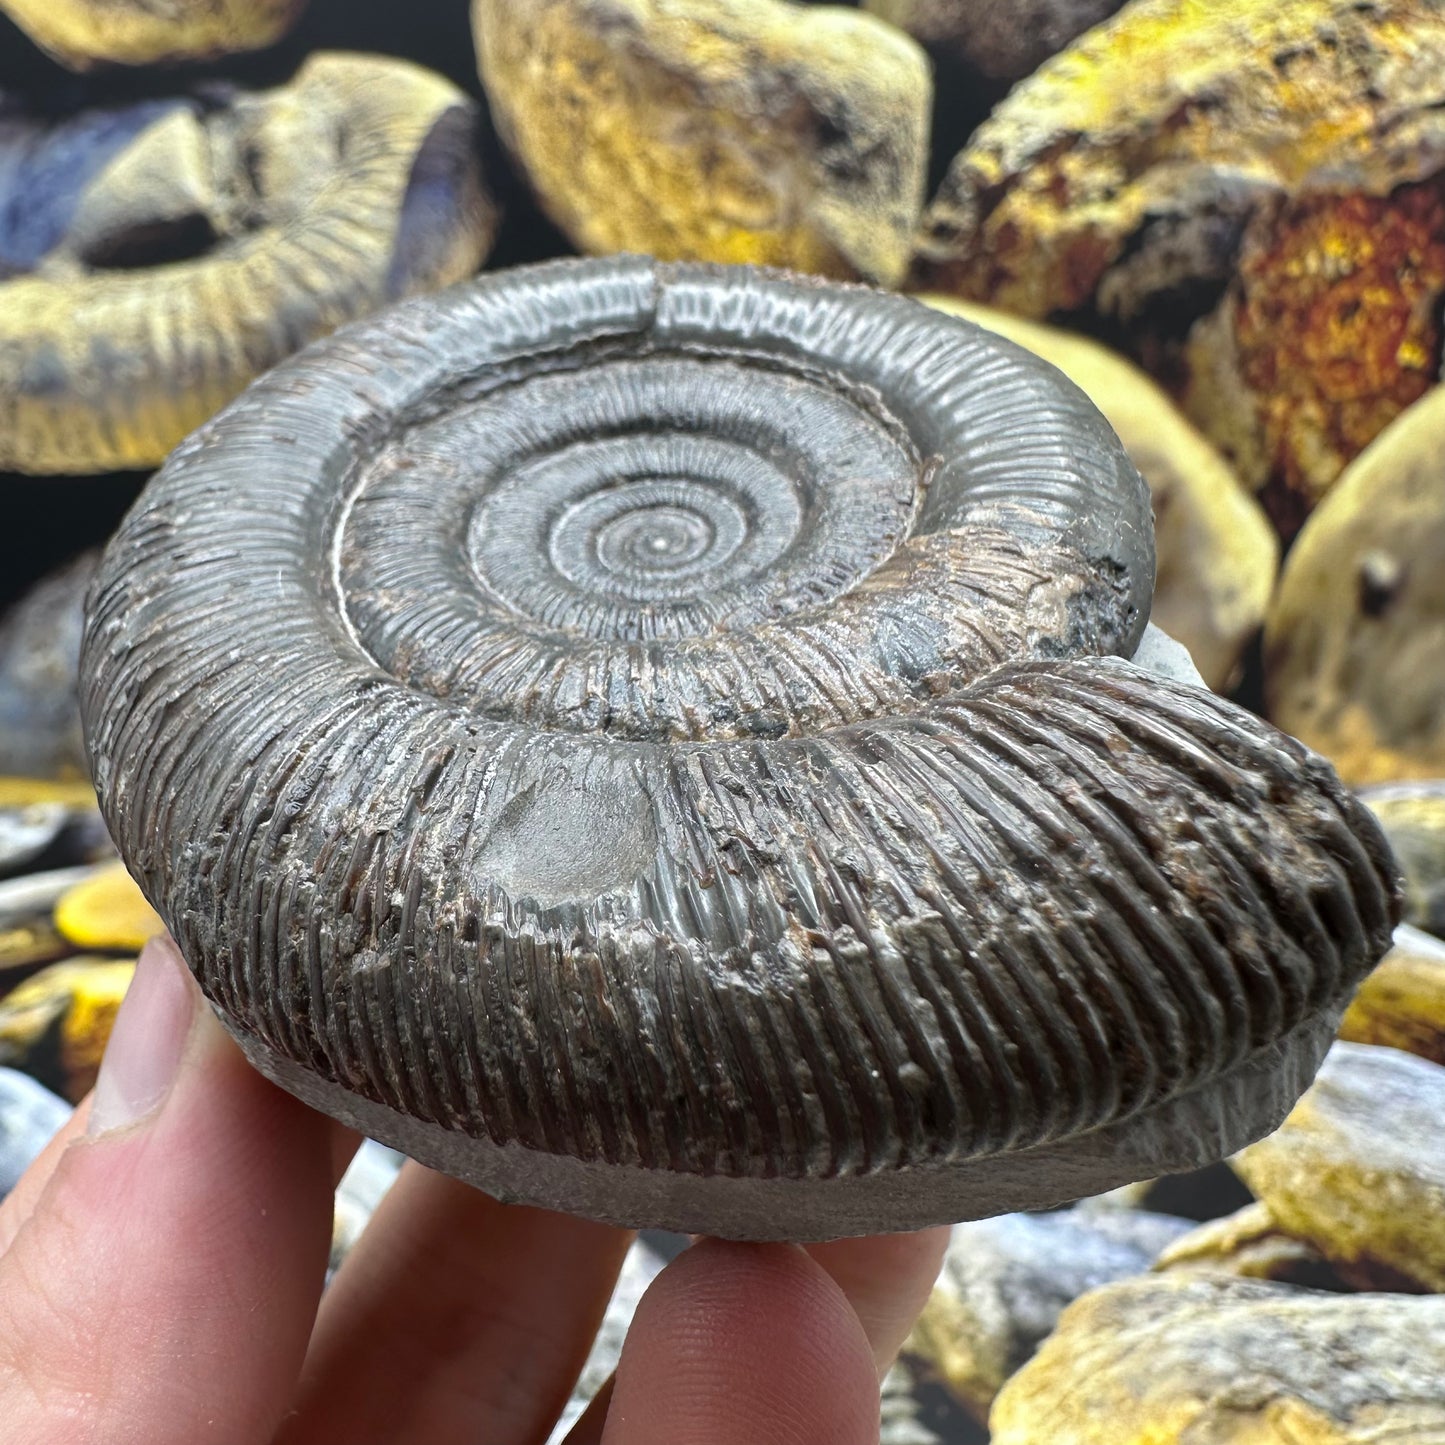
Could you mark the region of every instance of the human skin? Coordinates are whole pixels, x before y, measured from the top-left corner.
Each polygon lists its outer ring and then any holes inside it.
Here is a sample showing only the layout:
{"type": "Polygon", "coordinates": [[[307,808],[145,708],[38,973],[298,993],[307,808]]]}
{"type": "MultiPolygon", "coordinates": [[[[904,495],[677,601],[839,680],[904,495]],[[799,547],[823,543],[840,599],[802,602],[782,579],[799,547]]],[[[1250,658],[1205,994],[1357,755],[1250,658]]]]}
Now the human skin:
{"type": "MultiPolygon", "coordinates": [[[[542,1442],[565,1402],[600,1319],[631,1237],[626,1231],[494,1200],[410,1162],[323,1299],[334,1187],[359,1140],[254,1073],[212,1016],[173,945],[161,938],[146,946],[94,1090],[0,1207],[0,1415],[15,1438],[79,1445],[298,1445],[344,1439],[350,1445],[453,1445],[487,1438],[542,1442]]],[[[700,1241],[664,1269],[641,1303],[619,1364],[601,1445],[725,1445],[744,1438],[779,1445],[877,1445],[878,1382],[919,1312],[939,1268],[947,1230],[804,1247],[700,1241]]]]}

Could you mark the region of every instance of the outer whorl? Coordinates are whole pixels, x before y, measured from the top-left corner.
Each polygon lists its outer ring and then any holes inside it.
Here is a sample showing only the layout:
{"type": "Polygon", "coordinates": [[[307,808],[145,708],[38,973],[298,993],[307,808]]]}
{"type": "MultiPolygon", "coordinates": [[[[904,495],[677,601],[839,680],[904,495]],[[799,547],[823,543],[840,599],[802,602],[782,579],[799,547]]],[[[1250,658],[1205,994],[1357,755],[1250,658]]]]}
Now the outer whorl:
{"type": "Polygon", "coordinates": [[[739,1236],[804,1238],[903,1228],[1049,1202],[1216,1157],[1273,1127],[1313,1073],[1348,993],[1388,945],[1396,908],[1389,857],[1374,824],[1318,758],[1236,707],[1125,662],[1143,631],[1153,576],[1147,492],[1101,417],[1061,375],[1004,341],[899,297],[762,273],[621,259],[508,272],[348,328],[269,374],[173,455],[112,542],[93,594],[83,664],[84,709],[95,777],[112,834],[220,1011],[258,1066],[313,1104],[499,1195],[621,1221],[739,1236]]]}
{"type": "Polygon", "coordinates": [[[495,217],[484,194],[475,152],[476,106],[449,81],[403,61],[323,52],[312,56],[287,87],[252,94],[214,88],[193,98],[145,101],[53,122],[0,111],[0,468],[36,473],[74,473],[158,465],[173,447],[263,371],[318,336],[400,298],[446,285],[475,271],[490,244],[495,217]]]}

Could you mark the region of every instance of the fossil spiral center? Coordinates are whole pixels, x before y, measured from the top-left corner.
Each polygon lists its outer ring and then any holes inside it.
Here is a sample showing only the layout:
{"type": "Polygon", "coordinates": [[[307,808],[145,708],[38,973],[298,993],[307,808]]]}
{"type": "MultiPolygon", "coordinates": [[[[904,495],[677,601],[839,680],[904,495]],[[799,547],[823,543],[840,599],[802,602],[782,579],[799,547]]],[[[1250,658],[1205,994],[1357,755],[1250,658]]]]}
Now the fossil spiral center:
{"type": "Polygon", "coordinates": [[[487,712],[645,732],[653,711],[672,719],[688,705],[670,694],[677,674],[655,649],[712,645],[828,603],[876,571],[909,533],[919,499],[918,460],[894,424],[832,385],[748,361],[673,355],[610,358],[579,369],[540,372],[412,428],[380,453],[360,480],[341,525],[338,590],[353,631],[382,668],[423,690],[472,699],[487,712]],[[598,688],[626,691],[625,724],[614,699],[592,720],[592,692],[598,688]]]}

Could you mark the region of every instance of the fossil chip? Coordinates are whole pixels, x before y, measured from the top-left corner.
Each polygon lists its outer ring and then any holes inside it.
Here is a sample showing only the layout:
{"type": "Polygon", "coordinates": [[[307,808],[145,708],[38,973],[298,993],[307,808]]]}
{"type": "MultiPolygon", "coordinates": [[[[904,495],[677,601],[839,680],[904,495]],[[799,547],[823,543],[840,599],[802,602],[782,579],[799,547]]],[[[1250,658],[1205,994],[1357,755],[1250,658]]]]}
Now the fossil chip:
{"type": "Polygon", "coordinates": [[[1384,1045],[1413,1053],[1445,1066],[1445,941],[1403,923],[1395,932],[1394,946],[1362,983],[1343,1018],[1339,1037],[1355,1043],[1384,1045]]]}
{"type": "Polygon", "coordinates": [[[1277,724],[1330,758],[1348,782],[1368,783],[1445,775],[1445,386],[1414,405],[1353,463],[1326,501],[1309,520],[1286,561],[1264,631],[1267,712],[1277,724]]]}
{"type": "Polygon", "coordinates": [[[1021,349],[898,295],[757,271],[617,258],[519,269],[393,309],[277,368],[173,454],[107,548],[87,621],[81,695],[96,786],[116,844],[249,1057],[287,1088],[375,1137],[499,1194],[629,1223],[736,1236],[811,1238],[893,1230],[1047,1204],[1218,1158],[1277,1125],[1316,1067],[1350,992],[1387,947],[1398,909],[1393,862],[1374,820],[1319,758],[1239,707],[1128,661],[1145,630],[1154,570],[1148,491],[1109,426],[1076,387],[1021,349]]]}
{"type": "Polygon", "coordinates": [[[904,1352],[925,1362],[981,1423],[986,1421],[991,1403],[1001,1387],[1053,1329],[1063,1308],[1081,1295],[1104,1284],[1145,1272],[1164,1248],[1191,1230],[1189,1221],[1126,1209],[1006,1215],[956,1227],[938,1280],[904,1352]]]}
{"type": "Polygon", "coordinates": [[[864,0],[864,8],[907,31],[930,49],[957,56],[985,76],[1014,80],[1026,75],[1084,31],[1116,12],[1124,0],[864,0]]]}
{"type": "Polygon", "coordinates": [[[924,283],[1035,317],[1074,312],[1117,327],[1148,356],[1159,347],[1178,369],[1187,408],[1290,534],[1353,457],[1439,375],[1445,296],[1445,10],[1434,0],[1136,0],[1018,86],[958,156],[925,219],[919,267],[924,283]]]}
{"type": "Polygon", "coordinates": [[[931,90],[928,61],[911,39],[871,17],[838,7],[813,8],[770,0],[532,0],[473,0],[479,67],[498,128],[554,221],[585,253],[645,252],[661,258],[766,264],[838,277],[896,282],[906,268],[925,184],[931,90]]]}
{"type": "Polygon", "coordinates": [[[267,47],[286,33],[303,11],[308,0],[172,0],[158,5],[154,0],[0,0],[0,12],[8,15],[41,46],[71,68],[83,71],[102,64],[140,65],[198,59],[267,47]]]}
{"type": "Polygon", "coordinates": [[[1445,777],[1416,782],[1385,785],[1367,789],[1360,796],[1380,821],[1405,874],[1405,921],[1445,938],[1445,777]]]}
{"type": "Polygon", "coordinates": [[[1277,1132],[1243,1151],[1235,1161],[1236,1169],[1285,1230],[1314,1244],[1345,1275],[1367,1288],[1410,1287],[1445,1292],[1445,1151],[1441,1147],[1441,1121],[1445,1116],[1445,1067],[1396,1049],[1339,1042],[1331,1051],[1311,1088],[1277,1132]]]}
{"type": "Polygon", "coordinates": [[[1207,685],[1225,692],[1236,679],[1242,649],[1261,627],[1278,568],[1279,547],[1264,513],[1217,452],[1182,416],[1167,395],[1133,364],[1090,340],[980,305],[929,294],[918,299],[997,332],[1057,366],[1089,396],[1107,418],[1151,488],[1158,558],[1152,621],[1186,646],[1207,685]]]}
{"type": "Polygon", "coordinates": [[[1265,1282],[1170,1274],[1119,1283],[1089,1294],[1068,1309],[1053,1337],[1005,1387],[991,1416],[993,1445],[1257,1445],[1440,1445],[1445,1439],[1445,1297],[1329,1294],[1265,1282]]]}
{"type": "Polygon", "coordinates": [[[0,113],[0,468],[47,474],[150,466],[264,369],[310,340],[393,299],[444,285],[474,271],[488,250],[495,218],[481,187],[474,142],[476,107],[450,83],[406,62],[320,52],[284,88],[252,94],[209,91],[197,98],[142,102],[53,122],[0,113]]]}

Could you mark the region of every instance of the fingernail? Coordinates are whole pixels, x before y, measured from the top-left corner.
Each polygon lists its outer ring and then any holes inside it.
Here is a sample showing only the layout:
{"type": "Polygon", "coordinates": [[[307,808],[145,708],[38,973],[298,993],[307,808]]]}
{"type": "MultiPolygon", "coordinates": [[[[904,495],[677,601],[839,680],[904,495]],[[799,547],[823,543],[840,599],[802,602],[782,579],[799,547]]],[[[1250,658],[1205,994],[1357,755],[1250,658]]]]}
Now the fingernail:
{"type": "Polygon", "coordinates": [[[93,1094],[86,1132],[91,1137],[130,1126],[159,1108],[174,1081],[196,1009],[197,992],[179,952],[168,938],[157,938],[146,944],[139,958],[136,973],[117,1014],[93,1094]]]}

